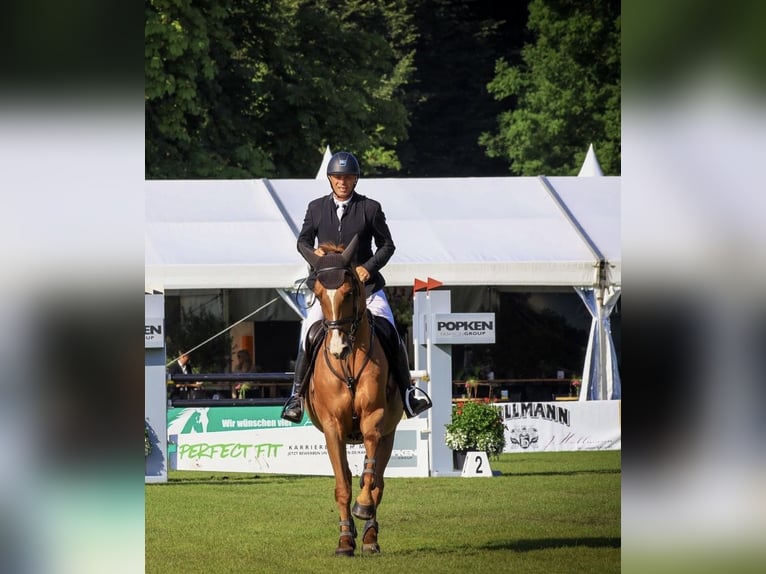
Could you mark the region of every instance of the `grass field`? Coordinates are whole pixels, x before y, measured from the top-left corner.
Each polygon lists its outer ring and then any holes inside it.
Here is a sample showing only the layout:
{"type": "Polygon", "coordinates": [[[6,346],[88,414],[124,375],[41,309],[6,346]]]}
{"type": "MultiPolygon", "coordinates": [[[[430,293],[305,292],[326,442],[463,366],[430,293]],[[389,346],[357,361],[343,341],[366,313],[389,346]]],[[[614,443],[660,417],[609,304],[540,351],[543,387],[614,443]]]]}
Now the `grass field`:
{"type": "MultiPolygon", "coordinates": [[[[323,477],[170,471],[168,484],[146,485],[146,573],[317,573],[372,572],[376,574],[413,572],[466,573],[512,572],[517,573],[619,572],[621,551],[620,512],[621,452],[617,451],[593,452],[504,454],[490,461],[493,469],[503,474],[489,478],[388,478],[379,513],[381,555],[334,558],[338,531],[333,478],[323,477]]],[[[359,483],[354,479],[354,496],[359,483]]]]}

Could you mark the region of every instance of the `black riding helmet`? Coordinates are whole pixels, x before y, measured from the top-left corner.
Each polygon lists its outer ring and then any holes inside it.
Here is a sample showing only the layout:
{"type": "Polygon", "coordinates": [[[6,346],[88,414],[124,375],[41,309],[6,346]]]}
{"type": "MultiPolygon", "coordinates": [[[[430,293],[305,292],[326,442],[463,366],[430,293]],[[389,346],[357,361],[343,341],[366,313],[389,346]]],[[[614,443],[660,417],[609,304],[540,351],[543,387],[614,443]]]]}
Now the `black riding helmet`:
{"type": "Polygon", "coordinates": [[[327,175],[360,175],[360,169],[359,164],[354,155],[349,152],[342,151],[334,154],[329,161],[327,169],[327,175]]]}

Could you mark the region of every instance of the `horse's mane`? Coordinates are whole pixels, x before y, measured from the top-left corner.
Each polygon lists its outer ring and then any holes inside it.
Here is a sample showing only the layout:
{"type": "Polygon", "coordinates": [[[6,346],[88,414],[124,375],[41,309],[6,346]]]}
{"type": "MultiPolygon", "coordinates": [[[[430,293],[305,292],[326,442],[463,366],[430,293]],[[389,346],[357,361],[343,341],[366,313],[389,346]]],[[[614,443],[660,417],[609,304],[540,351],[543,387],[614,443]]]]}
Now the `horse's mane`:
{"type": "Polygon", "coordinates": [[[319,244],[318,248],[323,249],[326,254],[335,253],[343,253],[346,246],[342,244],[337,244],[333,242],[324,242],[319,244]]]}

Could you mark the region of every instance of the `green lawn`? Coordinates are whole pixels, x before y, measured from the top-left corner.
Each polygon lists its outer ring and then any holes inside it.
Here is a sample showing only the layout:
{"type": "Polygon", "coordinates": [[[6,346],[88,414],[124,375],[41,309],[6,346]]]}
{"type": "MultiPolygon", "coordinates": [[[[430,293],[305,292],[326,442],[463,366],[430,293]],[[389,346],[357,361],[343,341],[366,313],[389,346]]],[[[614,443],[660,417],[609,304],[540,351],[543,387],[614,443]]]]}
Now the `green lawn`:
{"type": "MultiPolygon", "coordinates": [[[[146,573],[170,574],[264,572],[316,573],[372,572],[376,574],[412,572],[465,573],[481,572],[548,573],[620,572],[620,515],[621,452],[593,452],[506,454],[491,460],[492,469],[502,473],[491,478],[387,478],[384,500],[379,510],[381,555],[337,559],[333,554],[337,541],[337,509],[333,498],[334,479],[326,477],[171,471],[168,484],[146,485],[146,573]]],[[[355,476],[354,495],[359,487],[355,476]]]]}

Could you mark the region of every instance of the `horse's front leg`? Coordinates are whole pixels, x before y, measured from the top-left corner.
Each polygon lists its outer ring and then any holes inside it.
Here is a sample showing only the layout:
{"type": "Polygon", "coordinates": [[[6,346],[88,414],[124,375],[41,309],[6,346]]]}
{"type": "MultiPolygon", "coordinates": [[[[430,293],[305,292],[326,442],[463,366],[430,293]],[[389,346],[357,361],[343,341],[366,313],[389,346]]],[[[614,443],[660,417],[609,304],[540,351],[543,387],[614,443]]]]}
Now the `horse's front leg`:
{"type": "Polygon", "coordinates": [[[378,468],[385,469],[387,459],[380,464],[377,459],[381,435],[378,422],[381,417],[374,417],[369,416],[362,419],[361,429],[363,434],[366,454],[360,480],[360,490],[352,510],[353,515],[360,519],[369,520],[374,519],[376,511],[376,502],[373,495],[378,478],[378,468]]]}
{"type": "Polygon", "coordinates": [[[336,556],[353,556],[356,545],[355,539],[357,535],[356,527],[350,512],[351,488],[351,482],[352,478],[350,469],[348,465],[345,443],[338,432],[325,430],[327,448],[335,478],[335,498],[339,513],[340,521],[340,534],[337,548],[335,552],[336,556]]]}
{"type": "Polygon", "coordinates": [[[374,486],[372,490],[372,496],[375,509],[375,516],[367,520],[362,529],[362,550],[363,554],[373,554],[381,552],[378,540],[379,526],[376,519],[377,511],[382,501],[384,489],[384,473],[390,458],[392,452],[395,435],[393,432],[388,435],[381,438],[376,453],[376,459],[374,479],[374,486]]]}
{"type": "Polygon", "coordinates": [[[374,480],[374,487],[372,491],[373,501],[377,510],[382,501],[384,489],[384,473],[390,459],[392,453],[395,436],[395,431],[381,438],[376,454],[376,460],[374,480]]]}

